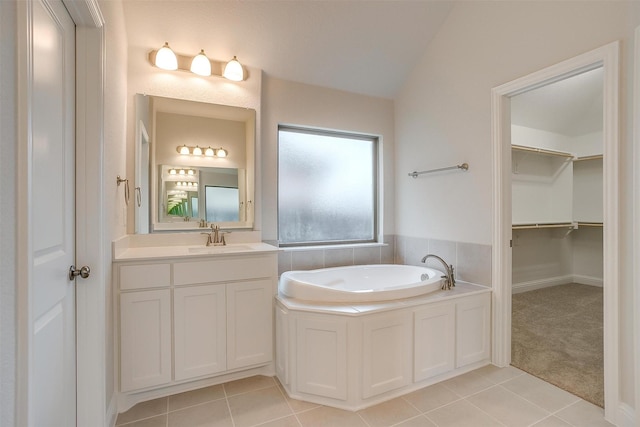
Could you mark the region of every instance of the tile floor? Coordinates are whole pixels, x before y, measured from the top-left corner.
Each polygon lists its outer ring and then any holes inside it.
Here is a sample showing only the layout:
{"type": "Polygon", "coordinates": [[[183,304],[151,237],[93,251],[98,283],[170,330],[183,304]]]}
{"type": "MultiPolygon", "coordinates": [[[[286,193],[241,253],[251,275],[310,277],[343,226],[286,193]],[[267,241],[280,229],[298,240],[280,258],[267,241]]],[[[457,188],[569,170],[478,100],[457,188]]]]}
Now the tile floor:
{"type": "Polygon", "coordinates": [[[602,409],[513,367],[501,368],[487,366],[463,375],[357,412],[350,412],[290,399],[276,379],[262,376],[253,377],[141,403],[124,413],[119,414],[116,425],[130,427],[335,427],[339,426],[352,427],[474,427],[497,426],[574,427],[612,426],[603,417],[602,409]]]}

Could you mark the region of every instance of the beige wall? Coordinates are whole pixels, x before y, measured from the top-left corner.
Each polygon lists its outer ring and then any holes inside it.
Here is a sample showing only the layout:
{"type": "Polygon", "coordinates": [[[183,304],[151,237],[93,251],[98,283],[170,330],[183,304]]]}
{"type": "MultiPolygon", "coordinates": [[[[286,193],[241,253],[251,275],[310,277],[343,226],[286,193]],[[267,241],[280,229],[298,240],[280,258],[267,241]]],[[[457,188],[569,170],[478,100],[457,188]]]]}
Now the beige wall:
{"type": "MultiPolygon", "coordinates": [[[[101,1],[100,6],[105,22],[105,47],[104,118],[104,176],[105,214],[104,235],[107,236],[105,252],[107,258],[105,263],[107,267],[111,266],[111,241],[126,234],[126,207],[123,195],[123,188],[115,185],[116,175],[126,176],[127,153],[125,144],[126,136],[127,112],[126,98],[127,92],[127,41],[122,6],[121,2],[101,1]]],[[[117,390],[114,353],[114,325],[113,288],[111,284],[111,267],[107,268],[107,283],[105,295],[105,338],[106,342],[105,369],[105,387],[106,407],[113,403],[111,399],[117,390]]]]}
{"type": "Polygon", "coordinates": [[[381,222],[383,235],[394,234],[394,144],[393,101],[287,81],[265,76],[262,95],[263,115],[262,135],[263,141],[262,172],[263,204],[263,240],[277,240],[277,136],[278,124],[287,124],[378,135],[382,144],[382,169],[381,167],[383,201],[381,222]]]}
{"type": "Polygon", "coordinates": [[[492,237],[492,194],[491,115],[490,94],[491,88],[616,40],[622,40],[621,83],[621,230],[622,265],[620,295],[622,301],[620,347],[622,374],[620,380],[622,401],[633,406],[634,397],[633,382],[634,362],[633,358],[632,255],[632,178],[631,111],[633,30],[640,22],[640,2],[492,2],[478,1],[457,4],[413,71],[396,99],[396,224],[397,234],[448,240],[490,244],[492,237]],[[405,171],[452,165],[464,161],[471,165],[468,173],[446,174],[419,180],[406,179],[405,171]]]}

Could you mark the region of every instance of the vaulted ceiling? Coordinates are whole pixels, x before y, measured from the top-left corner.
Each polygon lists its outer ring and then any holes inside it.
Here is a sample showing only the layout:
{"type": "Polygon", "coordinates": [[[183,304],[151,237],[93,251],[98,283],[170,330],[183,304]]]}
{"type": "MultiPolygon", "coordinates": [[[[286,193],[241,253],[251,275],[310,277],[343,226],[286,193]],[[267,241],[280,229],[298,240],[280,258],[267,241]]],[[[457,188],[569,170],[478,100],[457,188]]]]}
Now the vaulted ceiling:
{"type": "Polygon", "coordinates": [[[424,54],[428,44],[437,33],[453,6],[453,1],[364,0],[334,1],[298,0],[294,1],[256,0],[245,1],[197,0],[124,0],[125,20],[129,45],[149,49],[158,49],[166,40],[178,54],[195,55],[202,48],[212,60],[226,61],[234,55],[245,65],[261,69],[268,75],[283,79],[390,99],[394,97],[412,69],[424,54]]]}

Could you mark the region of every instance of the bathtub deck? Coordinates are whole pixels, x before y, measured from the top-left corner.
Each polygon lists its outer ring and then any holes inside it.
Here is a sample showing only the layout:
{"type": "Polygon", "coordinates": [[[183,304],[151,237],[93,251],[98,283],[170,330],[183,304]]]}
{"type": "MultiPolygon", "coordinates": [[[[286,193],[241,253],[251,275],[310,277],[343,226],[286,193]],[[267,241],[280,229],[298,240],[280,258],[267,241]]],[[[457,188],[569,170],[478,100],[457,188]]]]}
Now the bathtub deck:
{"type": "Polygon", "coordinates": [[[426,304],[439,302],[461,297],[490,292],[492,288],[460,281],[450,290],[439,290],[431,293],[410,298],[386,301],[374,302],[352,303],[325,303],[314,301],[310,301],[291,298],[280,293],[276,297],[277,301],[283,304],[288,310],[322,313],[328,313],[349,316],[357,316],[363,314],[368,314],[393,310],[426,304]]]}

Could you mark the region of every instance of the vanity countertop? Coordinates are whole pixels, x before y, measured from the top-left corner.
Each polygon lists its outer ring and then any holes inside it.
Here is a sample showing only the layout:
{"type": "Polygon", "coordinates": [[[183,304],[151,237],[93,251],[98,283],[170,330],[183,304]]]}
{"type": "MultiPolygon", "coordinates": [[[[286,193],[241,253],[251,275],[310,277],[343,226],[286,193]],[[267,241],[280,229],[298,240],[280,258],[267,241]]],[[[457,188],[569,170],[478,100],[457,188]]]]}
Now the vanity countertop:
{"type": "Polygon", "coordinates": [[[223,246],[207,246],[203,245],[179,246],[159,246],[137,247],[130,247],[118,252],[114,253],[113,261],[134,261],[149,260],[167,258],[195,258],[209,257],[213,255],[236,255],[253,254],[277,252],[279,249],[271,245],[259,242],[260,243],[246,243],[230,244],[223,246]]]}

